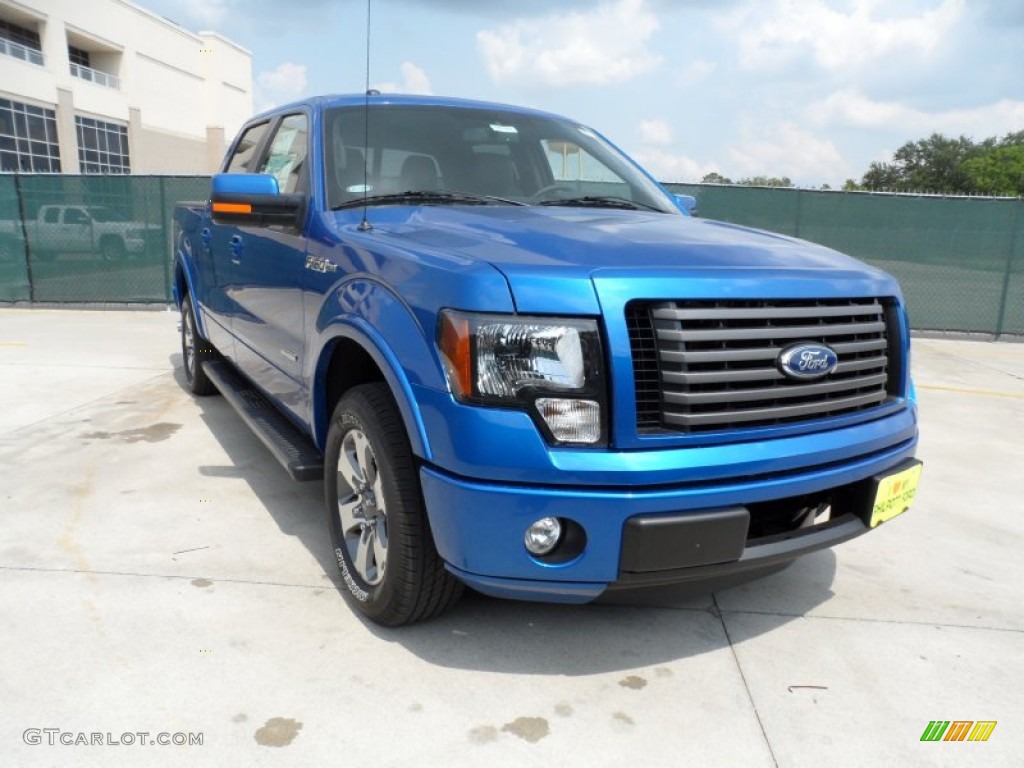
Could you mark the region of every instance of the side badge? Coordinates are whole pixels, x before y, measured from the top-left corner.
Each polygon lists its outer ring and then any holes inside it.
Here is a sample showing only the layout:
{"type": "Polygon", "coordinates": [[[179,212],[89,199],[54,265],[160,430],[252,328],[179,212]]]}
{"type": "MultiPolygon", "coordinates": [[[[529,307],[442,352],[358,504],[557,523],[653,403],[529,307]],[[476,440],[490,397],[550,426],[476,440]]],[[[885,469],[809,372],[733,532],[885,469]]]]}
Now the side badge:
{"type": "Polygon", "coordinates": [[[336,272],[338,268],[336,264],[325,258],[317,257],[307,254],[305,262],[305,268],[320,273],[336,272]]]}

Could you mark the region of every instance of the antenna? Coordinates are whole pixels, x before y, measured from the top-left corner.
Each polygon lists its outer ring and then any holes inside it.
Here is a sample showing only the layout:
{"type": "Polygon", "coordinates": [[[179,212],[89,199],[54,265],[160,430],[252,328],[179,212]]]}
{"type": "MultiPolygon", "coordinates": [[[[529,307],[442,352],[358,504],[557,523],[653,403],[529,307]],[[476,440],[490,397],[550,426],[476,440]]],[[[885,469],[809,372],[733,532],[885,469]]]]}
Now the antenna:
{"type": "Polygon", "coordinates": [[[366,59],[364,105],[364,147],[363,151],[364,169],[363,200],[363,218],[358,227],[358,231],[371,231],[373,227],[368,220],[367,214],[369,149],[369,113],[370,85],[370,43],[371,21],[371,0],[367,0],[366,15],[366,59]]]}

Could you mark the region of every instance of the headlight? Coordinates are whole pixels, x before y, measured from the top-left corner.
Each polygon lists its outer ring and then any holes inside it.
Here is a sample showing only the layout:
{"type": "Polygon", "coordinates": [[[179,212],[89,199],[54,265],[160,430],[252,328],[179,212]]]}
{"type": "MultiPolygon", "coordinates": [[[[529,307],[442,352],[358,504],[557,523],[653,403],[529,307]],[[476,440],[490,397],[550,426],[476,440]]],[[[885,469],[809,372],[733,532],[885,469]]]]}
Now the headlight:
{"type": "Polygon", "coordinates": [[[438,334],[438,345],[451,393],[462,402],[526,408],[550,438],[559,443],[596,444],[605,440],[603,360],[597,322],[589,319],[477,314],[446,310],[441,313],[438,334]]]}

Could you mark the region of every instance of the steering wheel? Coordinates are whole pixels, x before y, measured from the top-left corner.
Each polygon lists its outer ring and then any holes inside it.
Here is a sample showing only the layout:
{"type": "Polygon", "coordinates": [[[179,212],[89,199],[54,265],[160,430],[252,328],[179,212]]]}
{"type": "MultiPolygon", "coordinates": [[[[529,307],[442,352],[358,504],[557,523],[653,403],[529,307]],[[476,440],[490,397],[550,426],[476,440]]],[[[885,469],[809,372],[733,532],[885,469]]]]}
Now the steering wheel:
{"type": "Polygon", "coordinates": [[[531,195],[531,199],[537,200],[547,193],[552,192],[562,192],[574,195],[577,193],[570,187],[559,184],[551,184],[540,188],[531,195]]]}

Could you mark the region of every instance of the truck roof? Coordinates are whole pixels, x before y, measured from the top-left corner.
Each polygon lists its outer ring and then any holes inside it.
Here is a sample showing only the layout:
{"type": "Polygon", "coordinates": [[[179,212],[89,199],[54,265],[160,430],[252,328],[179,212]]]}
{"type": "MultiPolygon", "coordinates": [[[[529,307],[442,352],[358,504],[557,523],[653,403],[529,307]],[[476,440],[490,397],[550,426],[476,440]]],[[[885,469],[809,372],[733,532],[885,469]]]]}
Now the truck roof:
{"type": "MultiPolygon", "coordinates": [[[[567,118],[550,112],[501,103],[432,95],[387,94],[371,93],[368,101],[372,105],[394,105],[427,106],[473,109],[485,109],[551,118],[561,120],[567,118]]],[[[366,94],[329,94],[309,97],[271,108],[253,116],[250,120],[275,115],[302,106],[321,108],[364,105],[367,101],[366,94]]]]}

